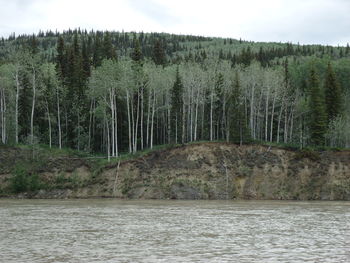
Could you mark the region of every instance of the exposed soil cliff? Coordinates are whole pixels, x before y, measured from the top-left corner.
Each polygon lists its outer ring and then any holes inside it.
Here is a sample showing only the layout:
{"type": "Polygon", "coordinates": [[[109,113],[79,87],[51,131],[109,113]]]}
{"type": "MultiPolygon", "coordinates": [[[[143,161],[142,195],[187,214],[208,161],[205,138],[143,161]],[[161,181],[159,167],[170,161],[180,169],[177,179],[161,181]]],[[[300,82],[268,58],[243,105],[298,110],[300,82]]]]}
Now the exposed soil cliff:
{"type": "MultiPolygon", "coordinates": [[[[104,197],[158,199],[282,199],[309,200],[350,200],[350,151],[329,152],[291,151],[279,148],[256,145],[250,145],[238,146],[233,144],[219,143],[200,143],[175,148],[168,150],[159,150],[134,160],[111,164],[94,172],[90,161],[85,159],[65,159],[59,158],[48,160],[45,166],[37,171],[41,181],[46,183],[44,188],[15,195],[20,197],[45,198],[71,198],[104,197]]],[[[0,177],[0,186],[4,197],[13,175],[3,167],[0,177]]],[[[1,158],[6,159],[17,157],[2,153],[1,158]]]]}

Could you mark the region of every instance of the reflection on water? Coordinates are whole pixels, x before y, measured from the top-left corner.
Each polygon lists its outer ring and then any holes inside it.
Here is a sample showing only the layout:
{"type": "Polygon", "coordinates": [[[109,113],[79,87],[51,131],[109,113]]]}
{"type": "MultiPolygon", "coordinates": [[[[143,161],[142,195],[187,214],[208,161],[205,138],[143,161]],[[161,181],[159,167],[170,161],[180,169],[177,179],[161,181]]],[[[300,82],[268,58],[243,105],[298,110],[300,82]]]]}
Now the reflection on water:
{"type": "Polygon", "coordinates": [[[156,262],[350,262],[350,202],[298,202],[256,201],[131,201],[109,200],[0,200],[0,262],[156,262]]]}

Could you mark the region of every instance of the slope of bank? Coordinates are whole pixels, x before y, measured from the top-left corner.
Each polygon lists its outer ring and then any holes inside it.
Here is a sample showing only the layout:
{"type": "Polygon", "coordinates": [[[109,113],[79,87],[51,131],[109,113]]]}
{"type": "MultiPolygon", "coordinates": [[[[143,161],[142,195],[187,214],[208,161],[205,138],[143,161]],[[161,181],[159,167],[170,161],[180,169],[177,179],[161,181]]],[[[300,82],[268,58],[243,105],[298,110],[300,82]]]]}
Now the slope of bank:
{"type": "Polygon", "coordinates": [[[240,146],[224,143],[198,143],[169,149],[157,150],[135,159],[98,166],[95,160],[86,158],[61,156],[50,158],[42,156],[40,160],[40,164],[35,167],[23,167],[19,169],[15,164],[28,155],[18,148],[0,148],[0,194],[4,197],[55,198],[79,198],[102,197],[156,199],[265,199],[300,200],[350,200],[350,151],[326,151],[322,152],[306,151],[294,151],[273,147],[258,145],[246,145],[240,146]]]}

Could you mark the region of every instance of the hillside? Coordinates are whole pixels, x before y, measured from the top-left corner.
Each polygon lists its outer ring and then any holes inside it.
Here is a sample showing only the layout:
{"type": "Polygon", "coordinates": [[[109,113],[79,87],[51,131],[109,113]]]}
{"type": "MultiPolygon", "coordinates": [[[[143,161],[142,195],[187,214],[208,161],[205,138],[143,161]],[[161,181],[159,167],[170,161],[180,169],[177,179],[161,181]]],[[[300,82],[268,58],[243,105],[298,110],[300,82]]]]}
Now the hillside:
{"type": "Polygon", "coordinates": [[[40,198],[87,198],[96,197],[158,199],[267,199],[290,200],[350,200],[350,151],[331,151],[317,152],[309,150],[295,151],[259,145],[248,145],[238,146],[234,144],[222,143],[197,143],[161,150],[156,150],[138,158],[98,166],[94,160],[81,157],[68,158],[63,156],[48,157],[35,167],[26,167],[25,171],[16,169],[14,165],[20,163],[19,159],[30,158],[31,152],[17,148],[0,148],[0,164],[8,163],[7,167],[0,167],[0,192],[2,196],[40,198]],[[27,189],[14,194],[7,193],[14,182],[19,183],[22,177],[26,179],[27,189]]]}
{"type": "Polygon", "coordinates": [[[283,143],[305,146],[325,146],[345,148],[350,147],[350,107],[347,102],[350,98],[350,46],[303,45],[288,43],[257,43],[243,40],[160,33],[89,31],[77,29],[60,32],[47,31],[34,35],[11,36],[0,40],[0,143],[7,145],[24,144],[28,145],[43,144],[60,148],[67,148],[115,157],[121,152],[135,153],[140,150],[149,149],[156,145],[188,143],[199,141],[227,141],[248,143],[252,141],[283,143]]]}

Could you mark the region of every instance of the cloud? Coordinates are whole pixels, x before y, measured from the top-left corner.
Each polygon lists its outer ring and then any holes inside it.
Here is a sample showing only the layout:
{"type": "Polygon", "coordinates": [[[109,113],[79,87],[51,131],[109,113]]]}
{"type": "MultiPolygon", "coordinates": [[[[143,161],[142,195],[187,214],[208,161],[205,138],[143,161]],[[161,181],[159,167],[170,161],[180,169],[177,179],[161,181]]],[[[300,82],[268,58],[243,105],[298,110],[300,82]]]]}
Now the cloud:
{"type": "Polygon", "coordinates": [[[7,36],[12,32],[21,33],[32,33],[48,29],[61,31],[65,29],[78,27],[99,30],[116,30],[154,32],[165,32],[183,34],[239,38],[256,41],[292,42],[305,44],[318,43],[322,44],[345,45],[350,41],[350,20],[347,16],[350,12],[350,0],[264,0],[217,0],[213,1],[189,0],[166,1],[162,0],[13,0],[0,0],[0,35],[7,36]]]}
{"type": "Polygon", "coordinates": [[[151,0],[146,1],[142,0],[129,0],[128,2],[130,7],[137,12],[158,24],[158,25],[163,27],[176,25],[181,19],[181,17],[177,17],[171,14],[169,9],[161,3],[151,0]]]}

